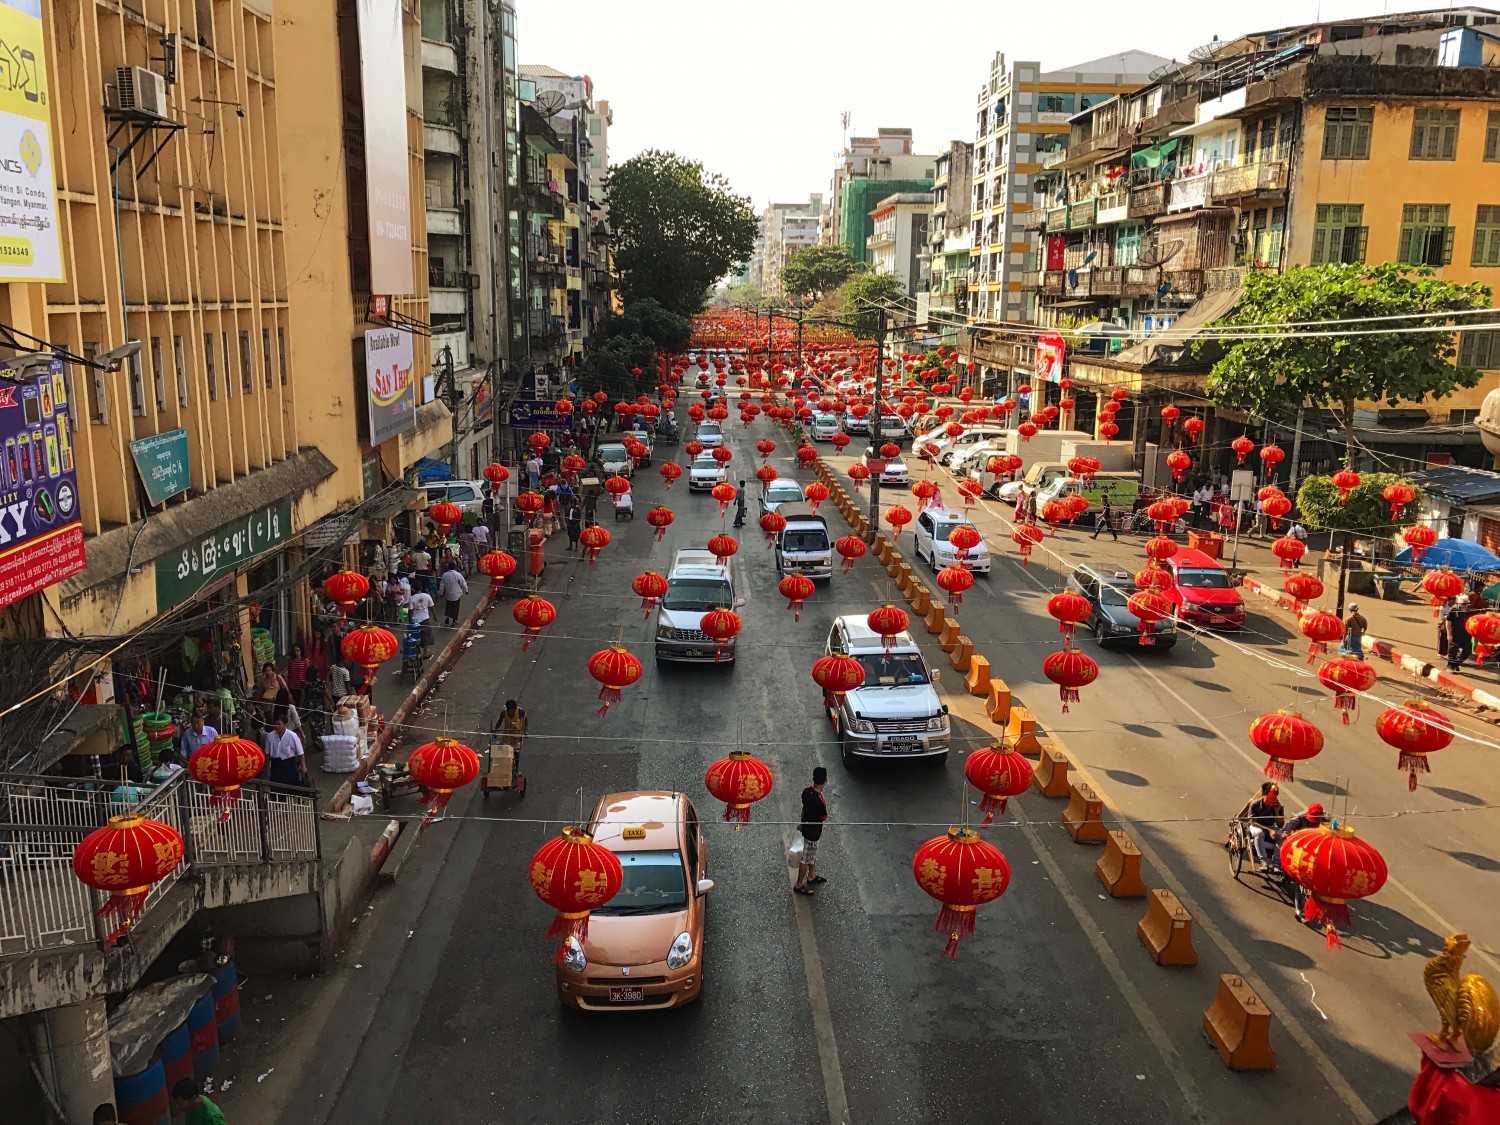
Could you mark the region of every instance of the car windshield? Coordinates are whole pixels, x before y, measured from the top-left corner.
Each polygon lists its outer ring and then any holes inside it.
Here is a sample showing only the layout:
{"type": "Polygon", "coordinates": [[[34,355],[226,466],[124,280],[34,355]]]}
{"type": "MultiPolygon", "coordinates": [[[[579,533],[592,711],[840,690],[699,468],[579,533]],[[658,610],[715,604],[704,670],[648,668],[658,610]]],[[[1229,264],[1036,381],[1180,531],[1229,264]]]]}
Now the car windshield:
{"type": "Polygon", "coordinates": [[[943,542],[947,542],[952,532],[962,526],[971,526],[973,525],[955,523],[951,524],[937,523],[934,528],[934,536],[936,541],[943,542]]]}
{"type": "Polygon", "coordinates": [[[783,551],[791,552],[826,551],[829,547],[827,534],[821,530],[796,531],[788,530],[783,537],[783,551]]]}
{"type": "Polygon", "coordinates": [[[794,483],[773,483],[768,490],[767,499],[773,502],[782,502],[797,501],[803,498],[802,489],[794,483]]]}
{"type": "Polygon", "coordinates": [[[607,903],[593,908],[592,913],[597,916],[624,916],[660,913],[684,909],[687,904],[687,890],[682,857],[678,850],[666,851],[641,851],[616,853],[622,867],[623,879],[620,889],[607,903]]]}
{"type": "Polygon", "coordinates": [[[925,684],[929,682],[926,666],[919,654],[895,652],[887,655],[879,653],[863,654],[856,657],[864,670],[866,686],[899,686],[925,684]]]}
{"type": "Polygon", "coordinates": [[[1177,581],[1179,585],[1196,588],[1219,589],[1227,589],[1231,587],[1227,573],[1217,569],[1195,568],[1179,568],[1177,572],[1177,581]]]}
{"type": "Polygon", "coordinates": [[[604,462],[615,462],[629,460],[629,456],[623,444],[608,444],[599,447],[599,459],[604,462]]]}
{"type": "Polygon", "coordinates": [[[906,468],[903,461],[899,458],[893,458],[886,461],[885,472],[904,472],[906,468]]]}
{"type": "Polygon", "coordinates": [[[1100,603],[1109,606],[1123,607],[1127,605],[1129,594],[1127,587],[1128,579],[1116,579],[1112,580],[1102,580],[1100,584],[1100,603]]]}
{"type": "Polygon", "coordinates": [[[700,438],[707,436],[721,436],[721,429],[717,424],[708,422],[703,422],[698,427],[697,433],[700,438]]]}
{"type": "Polygon", "coordinates": [[[701,454],[693,461],[693,469],[705,468],[716,469],[720,467],[718,461],[710,455],[706,454],[701,454]]]}
{"type": "Polygon", "coordinates": [[[728,582],[711,579],[671,579],[660,604],[670,610],[697,612],[706,612],[712,609],[730,606],[734,600],[728,582]]]}

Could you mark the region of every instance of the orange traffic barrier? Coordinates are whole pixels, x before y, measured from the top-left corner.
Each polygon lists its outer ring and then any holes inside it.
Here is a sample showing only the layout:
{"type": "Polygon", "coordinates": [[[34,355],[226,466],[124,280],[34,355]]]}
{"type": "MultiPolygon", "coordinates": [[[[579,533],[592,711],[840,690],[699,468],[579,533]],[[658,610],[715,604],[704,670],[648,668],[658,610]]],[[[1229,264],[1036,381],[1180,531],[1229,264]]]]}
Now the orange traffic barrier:
{"type": "Polygon", "coordinates": [[[968,673],[973,657],[973,645],[971,640],[965,636],[959,635],[956,639],[956,643],[950,654],[950,664],[957,671],[961,673],[968,673]]]}
{"type": "Polygon", "coordinates": [[[1062,814],[1062,820],[1069,834],[1078,843],[1101,843],[1108,837],[1102,821],[1102,801],[1089,786],[1080,783],[1070,785],[1069,802],[1062,814]]]}
{"type": "Polygon", "coordinates": [[[904,594],[909,587],[912,580],[911,566],[897,557],[892,576],[898,589],[904,594]]]}
{"type": "Polygon", "coordinates": [[[991,678],[986,708],[991,721],[1004,726],[1009,724],[1011,709],[1011,694],[1008,685],[1005,681],[991,678]]]}
{"type": "Polygon", "coordinates": [[[912,591],[911,603],[914,615],[919,618],[925,618],[930,611],[931,607],[930,593],[922,583],[914,577],[912,591]]]}
{"type": "Polygon", "coordinates": [[[1029,757],[1038,757],[1041,752],[1041,744],[1036,735],[1036,720],[1032,713],[1023,706],[1013,705],[1010,709],[1007,724],[1007,738],[1016,751],[1029,757]]]}
{"type": "Polygon", "coordinates": [[[1226,974],[1220,977],[1215,1001],[1203,1015],[1203,1029],[1231,1070],[1268,1070],[1276,1068],[1276,1056],[1269,1043],[1270,1012],[1248,984],[1239,976],[1226,974]]]}
{"type": "Polygon", "coordinates": [[[971,696],[985,697],[990,694],[991,685],[988,659],[978,654],[971,654],[968,674],[965,680],[965,685],[968,692],[971,696]]]}
{"type": "Polygon", "coordinates": [[[1108,894],[1114,897],[1143,897],[1148,893],[1140,875],[1141,852],[1124,831],[1113,830],[1108,833],[1105,853],[1096,863],[1096,874],[1108,894]]]}
{"type": "Polygon", "coordinates": [[[1071,797],[1071,788],[1068,777],[1070,763],[1066,756],[1051,746],[1042,746],[1040,759],[1034,770],[1033,782],[1039,791],[1045,796],[1057,798],[1071,797]]]}
{"type": "Polygon", "coordinates": [[[873,546],[873,553],[881,564],[885,565],[888,563],[890,555],[890,544],[885,540],[883,536],[877,535],[876,539],[873,546]]]}
{"type": "Polygon", "coordinates": [[[952,653],[958,644],[960,633],[960,625],[955,619],[946,619],[938,635],[940,648],[945,652],[952,653]]]}
{"type": "Polygon", "coordinates": [[[886,561],[886,567],[888,575],[894,579],[899,579],[901,568],[907,565],[898,552],[892,549],[886,561]]]}
{"type": "Polygon", "coordinates": [[[932,601],[925,619],[925,627],[930,634],[936,635],[941,633],[946,623],[945,613],[941,603],[937,601],[932,601]]]}
{"type": "Polygon", "coordinates": [[[1137,935],[1158,965],[1196,965],[1198,958],[1192,943],[1192,917],[1171,891],[1157,888],[1149,891],[1147,913],[1137,926],[1137,935]]]}

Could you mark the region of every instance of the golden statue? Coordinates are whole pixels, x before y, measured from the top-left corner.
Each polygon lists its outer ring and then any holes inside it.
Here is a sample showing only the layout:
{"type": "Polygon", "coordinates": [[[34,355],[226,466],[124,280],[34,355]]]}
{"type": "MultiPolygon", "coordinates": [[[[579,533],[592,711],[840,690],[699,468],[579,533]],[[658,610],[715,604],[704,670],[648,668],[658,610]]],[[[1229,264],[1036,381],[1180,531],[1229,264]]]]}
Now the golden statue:
{"type": "Polygon", "coordinates": [[[1442,1025],[1440,1032],[1428,1034],[1427,1038],[1444,1051],[1455,1051],[1455,1038],[1461,1033],[1471,1054],[1477,1058],[1491,1047],[1500,1033],[1500,998],[1487,980],[1479,974],[1460,975],[1470,941],[1466,934],[1455,934],[1446,937],[1444,951],[1427,961],[1423,974],[1425,987],[1439,1013],[1442,1025]]]}

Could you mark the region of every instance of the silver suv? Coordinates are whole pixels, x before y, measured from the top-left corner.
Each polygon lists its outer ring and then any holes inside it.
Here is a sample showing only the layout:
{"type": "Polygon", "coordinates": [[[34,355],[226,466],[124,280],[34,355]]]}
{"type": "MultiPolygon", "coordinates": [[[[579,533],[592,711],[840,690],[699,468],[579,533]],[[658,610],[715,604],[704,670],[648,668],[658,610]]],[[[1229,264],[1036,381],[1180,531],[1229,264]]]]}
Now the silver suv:
{"type": "Polygon", "coordinates": [[[950,731],[948,708],[940,701],[934,686],[940,673],[929,670],[921,653],[908,632],[897,635],[888,654],[883,637],[870,629],[865,615],[839,616],[832,626],[824,653],[842,652],[858,660],[866,673],[863,687],[846,693],[836,706],[824,700],[838,733],[842,760],[850,768],[861,758],[890,757],[944,759],[949,751],[950,731]]]}
{"type": "Polygon", "coordinates": [[[716,609],[740,608],[746,600],[739,596],[733,559],[726,559],[723,565],[707,550],[690,548],[677,551],[669,576],[667,591],[658,604],[654,655],[658,661],[732,663],[735,658],[735,639],[731,639],[720,653],[715,641],[701,630],[704,614],[716,609]]]}

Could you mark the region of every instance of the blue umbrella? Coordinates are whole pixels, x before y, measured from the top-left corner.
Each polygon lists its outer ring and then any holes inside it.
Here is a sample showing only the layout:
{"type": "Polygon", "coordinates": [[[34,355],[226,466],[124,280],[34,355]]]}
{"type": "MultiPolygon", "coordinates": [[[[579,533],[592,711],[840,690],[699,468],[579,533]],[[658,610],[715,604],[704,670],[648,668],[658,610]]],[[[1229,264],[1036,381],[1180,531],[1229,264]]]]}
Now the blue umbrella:
{"type": "Polygon", "coordinates": [[[1425,549],[1419,562],[1413,562],[1412,550],[1409,546],[1397,554],[1393,561],[1396,566],[1414,566],[1427,569],[1445,568],[1458,572],[1483,572],[1500,571],[1500,557],[1479,543],[1459,538],[1441,538],[1432,546],[1425,549]]]}

